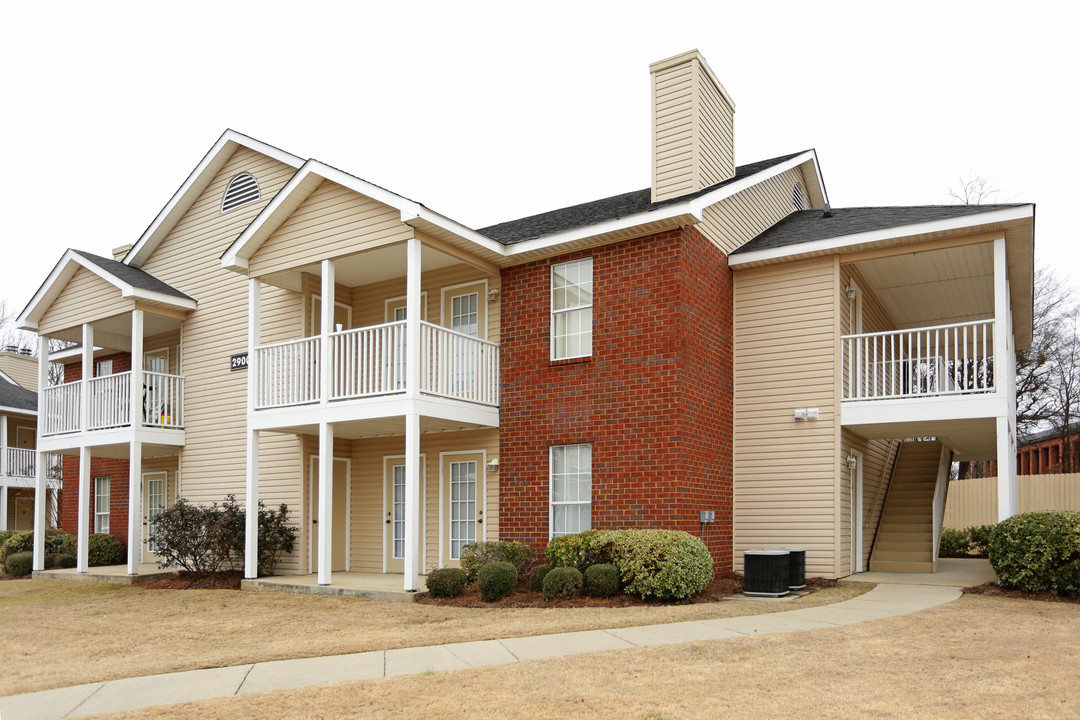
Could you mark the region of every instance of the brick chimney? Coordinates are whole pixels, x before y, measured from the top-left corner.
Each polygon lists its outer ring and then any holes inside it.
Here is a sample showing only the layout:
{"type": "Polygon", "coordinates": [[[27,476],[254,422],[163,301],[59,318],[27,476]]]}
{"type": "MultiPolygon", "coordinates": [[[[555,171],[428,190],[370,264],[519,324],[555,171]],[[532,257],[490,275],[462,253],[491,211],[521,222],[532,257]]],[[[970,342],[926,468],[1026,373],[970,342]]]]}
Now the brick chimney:
{"type": "Polygon", "coordinates": [[[684,196],[731,178],[735,168],[733,131],[734,103],[697,49],[651,64],[653,117],[652,121],[653,153],[652,201],[657,201],[684,196]]]}

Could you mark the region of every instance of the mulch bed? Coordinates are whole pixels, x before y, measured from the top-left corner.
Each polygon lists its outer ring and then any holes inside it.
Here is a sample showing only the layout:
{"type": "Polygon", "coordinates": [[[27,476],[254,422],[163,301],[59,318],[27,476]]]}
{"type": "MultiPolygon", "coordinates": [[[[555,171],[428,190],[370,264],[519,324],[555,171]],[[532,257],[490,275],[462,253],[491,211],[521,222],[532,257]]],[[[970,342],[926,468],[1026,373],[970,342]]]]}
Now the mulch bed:
{"type": "Polygon", "coordinates": [[[167,575],[154,575],[141,577],[133,581],[132,586],[142,589],[224,589],[239,590],[243,575],[243,571],[231,571],[204,573],[197,573],[181,571],[167,575]]]}
{"type": "Polygon", "coordinates": [[[1038,592],[1028,592],[1013,588],[1007,588],[993,582],[980,585],[962,588],[962,592],[968,594],[976,594],[1048,602],[1058,602],[1080,604],[1080,593],[1067,596],[1060,596],[1048,591],[1038,592]]]}

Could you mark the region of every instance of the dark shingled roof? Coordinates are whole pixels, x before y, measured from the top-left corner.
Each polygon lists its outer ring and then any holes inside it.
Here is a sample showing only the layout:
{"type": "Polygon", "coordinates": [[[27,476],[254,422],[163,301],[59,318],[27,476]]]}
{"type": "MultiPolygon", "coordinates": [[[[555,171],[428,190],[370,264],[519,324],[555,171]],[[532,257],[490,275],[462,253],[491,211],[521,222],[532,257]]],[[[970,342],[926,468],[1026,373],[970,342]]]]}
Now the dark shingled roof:
{"type": "Polygon", "coordinates": [[[91,254],[74,249],[74,252],[84,259],[88,260],[102,269],[134,287],[194,301],[191,297],[138,268],[107,258],[91,254]]]}
{"type": "Polygon", "coordinates": [[[31,412],[36,412],[37,408],[37,394],[16,384],[0,379],[0,407],[9,408],[31,412]]]}
{"type": "Polygon", "coordinates": [[[752,240],[731,253],[736,254],[782,247],[865,232],[951,218],[1020,206],[1022,204],[1002,204],[996,205],[900,206],[890,207],[835,208],[831,210],[831,217],[825,217],[822,210],[807,210],[792,213],[752,240]]]}
{"type": "MultiPolygon", "coordinates": [[[[1018,437],[1017,442],[1018,447],[1035,444],[1052,439],[1061,438],[1064,434],[1061,428],[1051,428],[1051,429],[1033,433],[1029,435],[1018,437]]],[[[1069,435],[1080,433],[1080,422],[1070,423],[1069,435]]]]}
{"type": "Polygon", "coordinates": [[[737,167],[735,177],[691,194],[658,202],[651,202],[651,189],[649,188],[530,216],[478,229],[478,232],[505,245],[510,245],[556,233],[650,211],[696,198],[793,158],[802,153],[795,153],[737,167]]]}

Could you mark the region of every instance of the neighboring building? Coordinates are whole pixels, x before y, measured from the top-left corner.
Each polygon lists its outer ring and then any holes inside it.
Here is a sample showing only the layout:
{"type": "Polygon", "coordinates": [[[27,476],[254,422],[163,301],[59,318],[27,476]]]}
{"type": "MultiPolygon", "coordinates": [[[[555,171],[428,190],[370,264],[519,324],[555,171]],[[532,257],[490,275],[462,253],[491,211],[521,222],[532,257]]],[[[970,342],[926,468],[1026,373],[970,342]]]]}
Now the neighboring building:
{"type": "MultiPolygon", "coordinates": [[[[281,566],[283,573],[318,573],[319,584],[331,584],[333,571],[401,573],[408,590],[426,568],[456,563],[463,545],[477,539],[517,539],[539,547],[552,535],[596,527],[682,528],[703,538],[721,570],[739,566],[742,550],[766,544],[805,545],[810,573],[836,578],[872,565],[899,570],[934,569],[949,461],[1014,454],[1014,390],[1008,371],[987,374],[996,348],[1009,353],[1031,341],[1033,205],[830,209],[814,150],[736,166],[733,147],[734,102],[696,51],[653,64],[653,182],[650,188],[476,230],[317,160],[305,160],[229,130],[220,138],[141,237],[110,259],[70,249],[20,316],[22,327],[82,345],[65,355],[65,384],[43,390],[39,449],[65,453],[65,524],[80,532],[79,569],[86,570],[85,535],[108,506],[110,532],[127,536],[130,573],[153,553],[143,542],[155,514],[179,497],[209,504],[233,492],[247,502],[288,503],[301,530],[299,547],[281,566]]],[[[1015,513],[1015,477],[1001,478],[1001,515],[1015,513]]]]}
{"type": "MultiPolygon", "coordinates": [[[[33,525],[38,456],[36,449],[37,423],[37,393],[30,389],[37,386],[39,364],[28,352],[17,347],[7,347],[0,354],[0,530],[33,530],[33,525]]],[[[50,527],[56,525],[56,511],[60,485],[59,457],[50,455],[45,458],[45,483],[44,506],[50,527]]]]}
{"type": "MultiPolygon", "coordinates": [[[[1031,475],[1065,473],[1074,473],[1080,471],[1080,423],[1072,423],[1066,433],[1059,429],[1053,429],[1035,433],[1021,439],[1017,454],[1017,473],[1021,475],[1031,475]]],[[[996,465],[991,473],[989,468],[986,475],[996,474],[996,465]]]]}

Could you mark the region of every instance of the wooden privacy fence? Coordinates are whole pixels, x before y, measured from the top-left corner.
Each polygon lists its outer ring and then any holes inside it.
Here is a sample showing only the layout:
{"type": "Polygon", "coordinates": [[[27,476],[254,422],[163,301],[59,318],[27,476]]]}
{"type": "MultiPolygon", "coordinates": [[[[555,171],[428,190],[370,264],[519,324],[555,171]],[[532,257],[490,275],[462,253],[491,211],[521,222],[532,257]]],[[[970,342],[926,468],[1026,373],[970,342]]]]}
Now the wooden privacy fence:
{"type": "MultiPolygon", "coordinates": [[[[944,528],[963,529],[974,525],[994,524],[998,521],[997,512],[997,477],[988,477],[951,481],[949,485],[944,517],[944,528]]],[[[1019,476],[1019,512],[1047,510],[1069,510],[1080,511],[1080,473],[1067,474],[1048,474],[1019,476]]]]}

